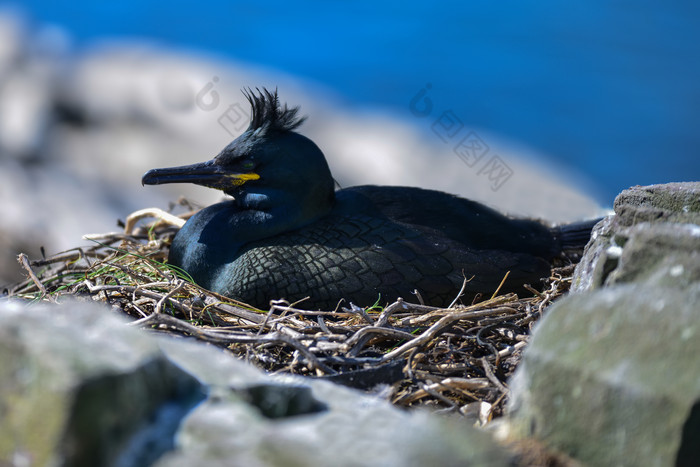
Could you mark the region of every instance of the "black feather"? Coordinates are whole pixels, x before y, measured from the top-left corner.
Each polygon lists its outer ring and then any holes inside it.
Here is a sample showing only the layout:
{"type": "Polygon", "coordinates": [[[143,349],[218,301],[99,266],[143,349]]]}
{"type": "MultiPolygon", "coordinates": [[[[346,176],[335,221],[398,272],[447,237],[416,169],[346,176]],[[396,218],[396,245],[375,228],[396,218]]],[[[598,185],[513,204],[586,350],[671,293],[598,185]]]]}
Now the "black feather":
{"type": "Polygon", "coordinates": [[[286,105],[280,106],[277,90],[271,92],[265,88],[262,89],[256,88],[257,93],[250,88],[242,90],[244,95],[251,105],[251,121],[247,131],[254,131],[259,130],[260,133],[285,132],[292,131],[301,125],[304,121],[306,117],[298,117],[299,107],[297,106],[290,108],[286,105]]]}

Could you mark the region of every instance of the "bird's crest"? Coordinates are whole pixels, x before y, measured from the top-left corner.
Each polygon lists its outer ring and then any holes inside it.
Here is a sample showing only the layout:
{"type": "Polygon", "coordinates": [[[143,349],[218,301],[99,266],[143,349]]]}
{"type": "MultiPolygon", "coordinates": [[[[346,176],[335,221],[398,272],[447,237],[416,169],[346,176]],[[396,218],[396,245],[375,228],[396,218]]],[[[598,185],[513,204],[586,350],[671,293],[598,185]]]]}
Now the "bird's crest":
{"type": "Polygon", "coordinates": [[[250,88],[242,90],[244,95],[251,105],[251,120],[248,130],[253,131],[259,130],[263,133],[292,131],[301,125],[304,121],[306,117],[298,117],[299,106],[288,108],[286,104],[284,106],[280,106],[277,90],[271,92],[264,88],[262,90],[256,88],[257,93],[250,88]]]}

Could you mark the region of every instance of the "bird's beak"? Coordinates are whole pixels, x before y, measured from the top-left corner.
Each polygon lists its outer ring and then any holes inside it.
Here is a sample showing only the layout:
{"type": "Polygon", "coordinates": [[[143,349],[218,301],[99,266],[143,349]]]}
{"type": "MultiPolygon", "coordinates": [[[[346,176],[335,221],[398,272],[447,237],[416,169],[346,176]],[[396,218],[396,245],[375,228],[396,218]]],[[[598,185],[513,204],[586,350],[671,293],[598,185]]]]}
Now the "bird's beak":
{"type": "Polygon", "coordinates": [[[215,160],[211,160],[206,162],[183,166],[168,168],[161,168],[149,170],[142,178],[142,184],[154,185],[172,183],[192,183],[216,189],[227,190],[241,185],[250,180],[256,180],[261,177],[255,172],[232,172],[217,164],[215,160]]]}

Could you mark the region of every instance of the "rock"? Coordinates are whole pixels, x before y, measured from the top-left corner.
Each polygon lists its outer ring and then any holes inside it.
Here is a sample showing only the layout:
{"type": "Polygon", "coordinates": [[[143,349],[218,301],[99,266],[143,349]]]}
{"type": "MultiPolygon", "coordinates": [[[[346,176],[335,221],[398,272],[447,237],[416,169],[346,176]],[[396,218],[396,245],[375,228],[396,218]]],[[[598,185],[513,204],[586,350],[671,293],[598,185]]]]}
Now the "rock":
{"type": "Polygon", "coordinates": [[[614,209],[619,219],[620,225],[631,226],[643,222],[659,223],[663,222],[700,224],[700,182],[678,182],[665,184],[646,186],[636,186],[623,191],[616,199],[614,203],[614,209]]]}
{"type": "Polygon", "coordinates": [[[514,455],[463,419],[449,419],[423,412],[401,411],[382,399],[322,380],[290,376],[271,376],[213,346],[182,339],[152,335],[125,325],[125,321],[100,304],[71,302],[60,305],[37,305],[30,307],[8,302],[0,303],[0,413],[0,465],[155,465],[164,466],[219,465],[306,465],[450,465],[511,466],[514,455]],[[203,397],[201,382],[207,386],[208,398],[192,410],[192,406],[203,397]]]}
{"type": "Polygon", "coordinates": [[[593,289],[601,286],[605,278],[615,267],[620,254],[619,246],[610,244],[612,236],[611,232],[612,226],[615,220],[615,215],[605,217],[592,228],[591,239],[584,249],[584,253],[580,261],[576,266],[571,285],[570,292],[575,293],[593,289]],[[610,255],[606,253],[610,249],[610,255]]]}
{"type": "Polygon", "coordinates": [[[700,282],[700,225],[671,223],[653,224],[644,222],[622,230],[614,238],[615,243],[621,245],[621,253],[614,268],[605,279],[605,285],[611,285],[632,282],[679,288],[686,288],[700,282]]]}
{"type": "Polygon", "coordinates": [[[571,290],[576,293],[618,283],[647,280],[650,284],[680,286],[691,284],[697,280],[700,268],[700,182],[685,182],[631,188],[622,192],[616,199],[614,205],[615,215],[607,217],[594,228],[591,242],[587,245],[584,255],[575,272],[571,290]]]}
{"type": "Polygon", "coordinates": [[[700,367],[696,363],[700,349],[700,230],[700,182],[631,187],[619,194],[614,203],[615,213],[597,224],[573,277],[572,294],[551,307],[537,326],[523,360],[511,382],[510,425],[517,436],[533,436],[583,462],[592,465],[696,465],[700,454],[700,367]]]}
{"type": "Polygon", "coordinates": [[[287,375],[270,377],[212,347],[169,340],[162,343],[163,349],[172,360],[210,386],[210,397],[187,417],[178,436],[178,448],[164,457],[156,464],[160,467],[173,467],[197,465],[223,466],[232,465],[269,466],[380,465],[384,466],[455,465],[485,466],[512,465],[512,456],[485,433],[458,419],[449,419],[422,412],[408,412],[397,409],[382,399],[325,381],[287,375]]]}
{"type": "Polygon", "coordinates": [[[627,284],[569,296],[552,306],[537,327],[522,362],[511,382],[512,397],[509,416],[513,430],[520,436],[533,436],[589,465],[659,465],[694,465],[700,457],[700,367],[696,359],[700,352],[700,287],[697,283],[685,289],[637,284],[627,284]]]}
{"type": "Polygon", "coordinates": [[[0,304],[0,398],[0,465],[149,465],[171,446],[178,421],[203,394],[198,381],[165,358],[154,339],[139,331],[125,326],[125,320],[110,314],[109,308],[92,303],[69,302],[59,306],[37,305],[29,307],[5,302],[0,304]]]}

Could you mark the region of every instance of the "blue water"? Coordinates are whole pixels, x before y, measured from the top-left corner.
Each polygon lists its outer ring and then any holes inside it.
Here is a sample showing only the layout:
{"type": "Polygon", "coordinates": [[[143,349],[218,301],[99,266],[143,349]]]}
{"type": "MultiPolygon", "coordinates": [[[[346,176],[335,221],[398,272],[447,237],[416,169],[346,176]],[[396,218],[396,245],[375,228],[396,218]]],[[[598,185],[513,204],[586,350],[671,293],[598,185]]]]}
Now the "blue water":
{"type": "Polygon", "coordinates": [[[700,85],[700,2],[663,3],[644,0],[633,2],[593,0],[562,3],[553,1],[449,2],[300,1],[230,2],[141,1],[101,2],[77,0],[69,4],[44,0],[24,0],[21,6],[36,22],[57,24],[67,29],[80,47],[102,38],[135,37],[261,65],[320,82],[343,96],[348,106],[379,106],[403,118],[413,118],[408,108],[411,98],[429,82],[433,101],[450,110],[466,125],[486,129],[541,151],[554,166],[570,168],[597,199],[608,205],[616,193],[631,185],[700,179],[700,85]]]}

